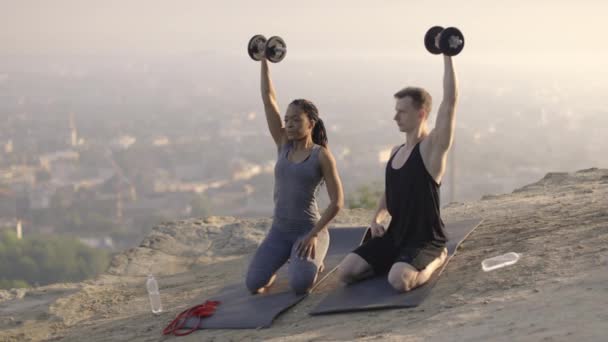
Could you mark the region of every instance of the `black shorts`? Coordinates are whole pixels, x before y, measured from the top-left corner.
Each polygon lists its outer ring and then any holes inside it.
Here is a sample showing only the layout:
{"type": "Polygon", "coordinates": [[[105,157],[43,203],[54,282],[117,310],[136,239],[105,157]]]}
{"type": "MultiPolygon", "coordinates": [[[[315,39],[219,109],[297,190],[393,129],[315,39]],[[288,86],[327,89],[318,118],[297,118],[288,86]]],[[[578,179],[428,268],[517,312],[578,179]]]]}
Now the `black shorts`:
{"type": "Polygon", "coordinates": [[[366,262],[370,264],[375,274],[383,274],[388,273],[393,264],[397,262],[404,262],[409,264],[421,271],[427,267],[427,265],[440,256],[445,247],[442,243],[429,243],[421,247],[396,247],[390,234],[386,234],[381,237],[372,238],[357,248],[352,252],[363,258],[366,262]]]}

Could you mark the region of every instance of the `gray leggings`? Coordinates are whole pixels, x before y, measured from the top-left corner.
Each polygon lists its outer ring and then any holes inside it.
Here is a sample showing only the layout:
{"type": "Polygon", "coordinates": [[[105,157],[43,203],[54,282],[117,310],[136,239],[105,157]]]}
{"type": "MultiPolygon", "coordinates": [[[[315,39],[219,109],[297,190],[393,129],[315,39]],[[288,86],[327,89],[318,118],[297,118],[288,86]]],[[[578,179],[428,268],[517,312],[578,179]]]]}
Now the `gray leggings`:
{"type": "Polygon", "coordinates": [[[288,277],[291,288],[298,294],[306,293],[312,286],[317,274],[317,272],[325,257],[329,246],[329,234],[327,229],[323,229],[318,235],[315,251],[315,258],[302,259],[297,254],[297,247],[299,242],[311,229],[286,230],[293,227],[279,227],[280,224],[275,221],[272,226],[269,232],[255,253],[251,261],[246,278],[246,286],[252,293],[256,293],[261,288],[267,285],[270,279],[281,266],[289,259],[288,277]]]}

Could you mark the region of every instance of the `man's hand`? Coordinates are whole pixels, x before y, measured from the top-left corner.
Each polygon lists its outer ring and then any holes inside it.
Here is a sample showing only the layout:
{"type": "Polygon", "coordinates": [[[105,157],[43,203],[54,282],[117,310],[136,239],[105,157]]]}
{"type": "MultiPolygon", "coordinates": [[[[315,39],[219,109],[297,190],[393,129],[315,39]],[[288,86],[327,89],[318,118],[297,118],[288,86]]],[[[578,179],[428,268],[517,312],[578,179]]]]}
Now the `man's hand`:
{"type": "Polygon", "coordinates": [[[297,254],[300,258],[313,259],[315,258],[316,247],[317,241],[317,235],[307,234],[300,242],[297,248],[297,254]]]}
{"type": "Polygon", "coordinates": [[[370,226],[371,230],[372,238],[379,237],[383,236],[385,233],[385,228],[383,225],[379,224],[376,222],[372,222],[372,223],[370,226]]]}

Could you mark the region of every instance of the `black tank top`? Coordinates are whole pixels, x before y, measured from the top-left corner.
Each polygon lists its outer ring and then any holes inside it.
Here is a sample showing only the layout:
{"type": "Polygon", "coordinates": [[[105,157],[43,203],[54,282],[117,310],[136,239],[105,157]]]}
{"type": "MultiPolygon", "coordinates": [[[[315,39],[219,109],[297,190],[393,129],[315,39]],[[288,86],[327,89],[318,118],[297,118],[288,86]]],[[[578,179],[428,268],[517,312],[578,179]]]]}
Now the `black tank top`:
{"type": "MultiPolygon", "coordinates": [[[[420,248],[428,245],[445,246],[447,239],[444,229],[444,224],[440,216],[440,186],[427,171],[422,159],[419,142],[414,148],[404,165],[396,170],[391,166],[396,152],[391,157],[386,168],[385,184],[387,209],[392,218],[387,231],[397,246],[420,248]]],[[[404,146],[402,144],[397,151],[404,146]]]]}

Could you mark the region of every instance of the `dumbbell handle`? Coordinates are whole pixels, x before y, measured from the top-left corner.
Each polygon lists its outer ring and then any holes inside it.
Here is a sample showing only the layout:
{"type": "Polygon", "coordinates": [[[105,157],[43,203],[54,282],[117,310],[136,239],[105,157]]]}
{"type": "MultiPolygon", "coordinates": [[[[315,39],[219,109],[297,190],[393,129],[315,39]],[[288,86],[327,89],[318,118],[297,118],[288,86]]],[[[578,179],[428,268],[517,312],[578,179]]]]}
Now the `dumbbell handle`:
{"type": "MultiPolygon", "coordinates": [[[[259,42],[257,46],[258,47],[258,51],[261,51],[265,49],[266,45],[266,43],[259,42]]],[[[271,48],[277,51],[284,52],[287,50],[285,48],[279,47],[273,47],[271,48]]]]}
{"type": "MultiPolygon", "coordinates": [[[[449,39],[450,43],[452,43],[452,42],[458,45],[462,45],[464,43],[463,40],[458,37],[459,36],[452,35],[449,39]]],[[[434,45],[438,48],[439,48],[439,40],[440,34],[438,34],[435,39],[434,41],[434,45]]]]}
{"type": "Polygon", "coordinates": [[[452,44],[452,43],[456,45],[456,47],[463,44],[465,42],[457,36],[452,35],[449,39],[450,47],[452,44]]]}

